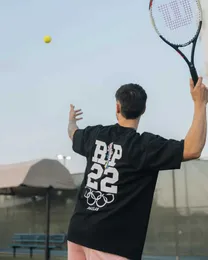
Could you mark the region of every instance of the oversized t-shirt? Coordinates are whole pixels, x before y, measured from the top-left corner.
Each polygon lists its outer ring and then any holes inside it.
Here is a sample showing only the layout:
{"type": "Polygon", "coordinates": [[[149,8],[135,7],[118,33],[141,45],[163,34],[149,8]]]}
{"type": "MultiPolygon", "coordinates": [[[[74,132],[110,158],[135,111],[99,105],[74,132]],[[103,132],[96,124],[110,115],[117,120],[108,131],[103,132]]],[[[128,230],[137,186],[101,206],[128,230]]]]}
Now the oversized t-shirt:
{"type": "Polygon", "coordinates": [[[184,141],[168,140],[157,135],[146,133],[141,134],[137,133],[135,129],[120,126],[118,123],[114,125],[106,126],[100,125],[77,130],[74,135],[73,140],[73,151],[87,158],[87,164],[83,181],[78,192],[77,200],[74,212],[70,222],[68,233],[68,240],[86,247],[105,252],[122,256],[132,260],[137,260],[141,259],[143,249],[145,240],[153,197],[159,170],[179,169],[183,158],[184,141]]]}

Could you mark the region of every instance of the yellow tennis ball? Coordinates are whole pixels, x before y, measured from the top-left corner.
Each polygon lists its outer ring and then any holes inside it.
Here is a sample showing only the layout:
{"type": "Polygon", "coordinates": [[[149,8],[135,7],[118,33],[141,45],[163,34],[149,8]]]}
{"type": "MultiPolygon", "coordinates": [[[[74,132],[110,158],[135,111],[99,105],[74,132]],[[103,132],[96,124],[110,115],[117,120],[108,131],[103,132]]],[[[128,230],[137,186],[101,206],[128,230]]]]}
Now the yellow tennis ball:
{"type": "Polygon", "coordinates": [[[49,37],[48,35],[44,37],[44,42],[46,43],[50,43],[52,39],[50,35],[49,37]]]}

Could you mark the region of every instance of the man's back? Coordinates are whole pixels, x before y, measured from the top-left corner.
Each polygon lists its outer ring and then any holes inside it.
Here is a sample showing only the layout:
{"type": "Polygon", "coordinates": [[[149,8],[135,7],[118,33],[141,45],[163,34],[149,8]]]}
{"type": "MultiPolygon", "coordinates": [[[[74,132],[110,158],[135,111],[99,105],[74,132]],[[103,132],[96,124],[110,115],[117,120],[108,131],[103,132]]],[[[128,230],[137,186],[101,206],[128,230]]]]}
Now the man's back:
{"type": "Polygon", "coordinates": [[[167,140],[161,137],[149,133],[139,134],[132,128],[123,127],[118,124],[109,126],[101,126],[89,127],[84,130],[77,130],[74,136],[73,143],[73,150],[87,158],[87,165],[83,182],[79,191],[78,198],[74,214],[71,220],[69,229],[68,240],[90,248],[123,256],[132,259],[140,259],[144,244],[153,196],[159,169],[167,169],[180,168],[183,154],[183,141],[167,140]]]}

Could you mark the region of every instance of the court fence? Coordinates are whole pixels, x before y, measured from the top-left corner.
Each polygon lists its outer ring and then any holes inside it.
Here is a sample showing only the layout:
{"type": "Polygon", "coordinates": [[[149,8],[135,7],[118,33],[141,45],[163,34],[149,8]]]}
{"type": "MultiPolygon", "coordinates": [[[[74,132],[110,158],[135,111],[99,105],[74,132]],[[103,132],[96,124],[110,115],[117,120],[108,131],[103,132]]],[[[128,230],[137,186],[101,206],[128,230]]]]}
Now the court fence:
{"type": "MultiPolygon", "coordinates": [[[[190,195],[192,191],[187,189],[193,187],[193,179],[189,185],[189,179],[182,174],[176,173],[173,178],[173,174],[161,173],[158,182],[154,198],[144,252],[145,255],[160,256],[184,256],[208,256],[208,189],[204,183],[194,183],[195,191],[190,195]],[[202,200],[198,195],[203,193],[202,200]],[[175,181],[175,187],[173,184],[175,181]]],[[[45,232],[46,225],[45,206],[45,202],[44,198],[21,198],[9,196],[0,196],[0,248],[8,248],[11,243],[11,238],[14,233],[36,233],[45,232]]],[[[70,198],[60,195],[57,191],[57,195],[52,199],[51,214],[51,225],[50,229],[51,233],[66,233],[71,216],[74,208],[75,202],[74,198],[70,198]]],[[[203,177],[198,174],[198,178],[203,177]]]]}

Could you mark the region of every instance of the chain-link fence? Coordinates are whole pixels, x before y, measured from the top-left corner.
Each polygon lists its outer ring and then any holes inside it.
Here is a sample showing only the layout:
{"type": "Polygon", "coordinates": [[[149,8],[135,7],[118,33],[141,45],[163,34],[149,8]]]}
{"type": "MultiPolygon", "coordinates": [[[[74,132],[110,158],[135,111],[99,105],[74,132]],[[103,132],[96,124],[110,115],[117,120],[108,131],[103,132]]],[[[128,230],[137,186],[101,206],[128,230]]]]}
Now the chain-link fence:
{"type": "MultiPolygon", "coordinates": [[[[164,172],[160,173],[153,203],[144,253],[146,255],[161,256],[165,255],[180,256],[184,255],[193,256],[208,256],[208,186],[206,185],[208,176],[208,172],[201,171],[197,165],[194,166],[190,163],[183,167],[183,171],[169,172],[164,172]]],[[[36,233],[45,232],[46,223],[45,206],[45,201],[41,198],[36,198],[36,200],[28,199],[21,199],[17,197],[10,197],[2,196],[0,199],[0,248],[7,248],[11,242],[11,238],[14,233],[22,233],[27,232],[36,233]]],[[[52,199],[51,212],[51,233],[66,233],[71,215],[74,207],[74,199],[63,196],[58,194],[52,199]]]]}
{"type": "Polygon", "coordinates": [[[194,162],[183,163],[181,171],[166,171],[160,173],[155,194],[148,231],[145,247],[145,254],[154,255],[192,256],[208,256],[208,188],[207,184],[208,178],[208,161],[192,161],[194,162]]]}
{"type": "MultiPolygon", "coordinates": [[[[6,196],[2,196],[1,200],[1,204],[6,206],[1,206],[0,211],[0,248],[7,248],[10,243],[11,245],[11,238],[14,233],[45,233],[46,225],[46,218],[45,199],[41,198],[31,199],[23,199],[16,197],[6,196]]],[[[74,199],[66,198],[62,198],[61,199],[59,195],[51,201],[50,228],[50,233],[66,233],[71,215],[74,207],[74,199]]]]}

